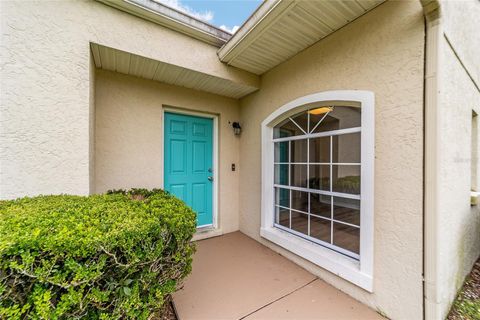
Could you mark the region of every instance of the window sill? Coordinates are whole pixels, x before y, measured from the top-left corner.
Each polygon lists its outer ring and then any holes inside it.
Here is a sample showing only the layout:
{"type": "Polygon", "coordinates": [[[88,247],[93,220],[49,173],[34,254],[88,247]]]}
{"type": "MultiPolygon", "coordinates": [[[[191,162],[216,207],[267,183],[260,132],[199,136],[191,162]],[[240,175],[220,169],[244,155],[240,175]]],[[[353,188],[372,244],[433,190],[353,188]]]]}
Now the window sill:
{"type": "Polygon", "coordinates": [[[360,287],[369,292],[373,292],[373,277],[360,271],[360,262],[342,255],[322,246],[301,238],[279,229],[272,227],[267,228],[262,228],[260,233],[262,237],[278,245],[303,258],[315,264],[360,287]]]}

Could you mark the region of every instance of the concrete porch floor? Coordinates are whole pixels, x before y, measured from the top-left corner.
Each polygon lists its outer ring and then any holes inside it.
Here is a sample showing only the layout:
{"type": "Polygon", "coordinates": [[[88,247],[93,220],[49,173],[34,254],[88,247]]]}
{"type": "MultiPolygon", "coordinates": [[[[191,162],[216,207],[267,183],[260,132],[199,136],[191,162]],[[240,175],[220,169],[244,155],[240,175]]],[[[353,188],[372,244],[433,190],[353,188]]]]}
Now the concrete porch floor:
{"type": "Polygon", "coordinates": [[[175,293],[173,300],[180,320],[215,319],[351,319],[359,320],[366,319],[383,319],[379,314],[321,280],[292,262],[252,239],[239,232],[236,232],[197,242],[197,250],[193,262],[193,272],[186,280],[182,289],[175,293]]]}

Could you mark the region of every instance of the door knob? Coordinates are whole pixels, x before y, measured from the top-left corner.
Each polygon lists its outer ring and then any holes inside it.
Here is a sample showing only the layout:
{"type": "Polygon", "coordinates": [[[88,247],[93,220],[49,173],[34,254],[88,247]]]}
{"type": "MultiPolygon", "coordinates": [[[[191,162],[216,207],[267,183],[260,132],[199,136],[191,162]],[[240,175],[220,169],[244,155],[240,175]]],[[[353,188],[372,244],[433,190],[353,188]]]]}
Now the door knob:
{"type": "Polygon", "coordinates": [[[213,181],[213,177],[211,176],[209,176],[208,179],[209,181],[213,181]]]}

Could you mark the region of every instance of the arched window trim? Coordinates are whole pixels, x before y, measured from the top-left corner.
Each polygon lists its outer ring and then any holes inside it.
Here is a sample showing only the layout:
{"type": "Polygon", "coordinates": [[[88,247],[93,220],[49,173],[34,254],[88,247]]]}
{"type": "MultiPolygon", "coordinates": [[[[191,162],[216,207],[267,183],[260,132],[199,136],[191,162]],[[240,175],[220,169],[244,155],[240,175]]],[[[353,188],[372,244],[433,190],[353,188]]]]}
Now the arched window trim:
{"type": "Polygon", "coordinates": [[[374,92],[355,90],[339,90],[333,91],[321,92],[298,98],[277,109],[262,122],[262,203],[261,236],[271,241],[313,263],[345,279],[370,292],[373,292],[374,212],[374,143],[375,139],[374,128],[374,92]],[[273,127],[288,117],[305,110],[317,103],[324,105],[361,106],[361,182],[360,253],[360,260],[353,259],[327,248],[311,242],[274,227],[274,158],[273,127]]]}

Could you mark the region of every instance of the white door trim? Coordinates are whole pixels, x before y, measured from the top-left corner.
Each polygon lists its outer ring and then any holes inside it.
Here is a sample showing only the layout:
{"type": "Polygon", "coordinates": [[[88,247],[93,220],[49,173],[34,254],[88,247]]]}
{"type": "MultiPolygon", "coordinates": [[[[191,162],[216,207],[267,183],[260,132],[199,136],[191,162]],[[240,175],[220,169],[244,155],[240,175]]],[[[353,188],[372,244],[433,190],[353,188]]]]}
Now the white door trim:
{"type": "Polygon", "coordinates": [[[212,213],[212,217],[213,221],[211,226],[201,226],[197,228],[197,232],[213,231],[216,236],[219,228],[218,209],[218,197],[219,167],[218,136],[219,132],[218,123],[218,115],[214,114],[206,113],[175,107],[163,105],[161,119],[162,132],[161,147],[161,169],[162,175],[161,188],[164,189],[164,178],[165,174],[164,169],[164,155],[165,147],[164,138],[165,140],[164,131],[165,125],[164,121],[165,117],[165,112],[188,115],[213,119],[213,175],[212,213]]]}

